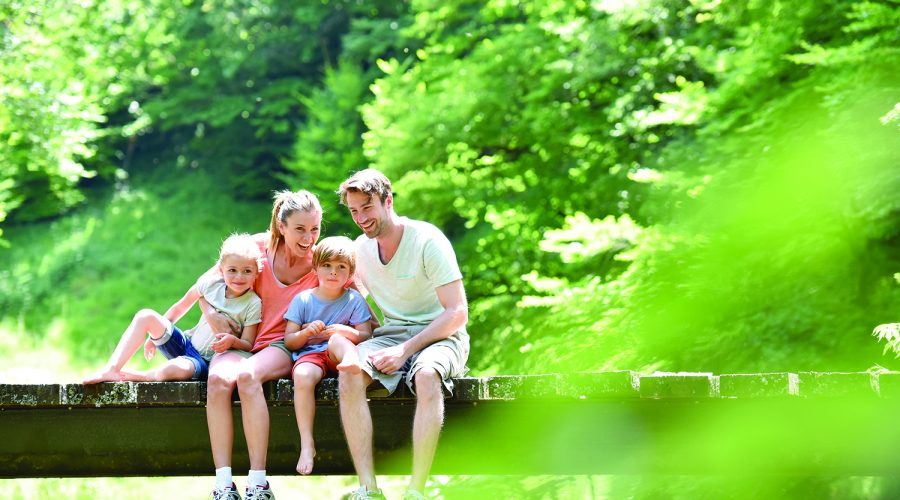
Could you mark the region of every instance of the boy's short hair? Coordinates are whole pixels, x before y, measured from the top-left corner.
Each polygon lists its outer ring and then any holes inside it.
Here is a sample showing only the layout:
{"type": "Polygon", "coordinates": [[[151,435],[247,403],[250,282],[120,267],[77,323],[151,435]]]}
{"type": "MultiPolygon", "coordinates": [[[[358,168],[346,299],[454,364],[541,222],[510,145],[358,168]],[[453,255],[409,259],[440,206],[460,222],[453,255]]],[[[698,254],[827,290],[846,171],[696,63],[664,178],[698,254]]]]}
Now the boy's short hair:
{"type": "Polygon", "coordinates": [[[381,172],[373,168],[369,168],[357,172],[341,184],[337,192],[339,194],[341,204],[346,205],[347,192],[362,192],[370,197],[377,196],[383,204],[388,196],[392,194],[392,188],[390,180],[381,172]]]}
{"type": "Polygon", "coordinates": [[[258,244],[250,234],[246,233],[232,233],[222,244],[217,264],[220,265],[227,256],[234,256],[256,261],[258,272],[262,267],[262,253],[258,244]]]}
{"type": "Polygon", "coordinates": [[[317,269],[326,262],[333,260],[340,260],[345,261],[348,265],[351,277],[355,274],[356,262],[355,246],[352,240],[344,236],[324,237],[316,246],[313,256],[313,267],[317,269]]]}

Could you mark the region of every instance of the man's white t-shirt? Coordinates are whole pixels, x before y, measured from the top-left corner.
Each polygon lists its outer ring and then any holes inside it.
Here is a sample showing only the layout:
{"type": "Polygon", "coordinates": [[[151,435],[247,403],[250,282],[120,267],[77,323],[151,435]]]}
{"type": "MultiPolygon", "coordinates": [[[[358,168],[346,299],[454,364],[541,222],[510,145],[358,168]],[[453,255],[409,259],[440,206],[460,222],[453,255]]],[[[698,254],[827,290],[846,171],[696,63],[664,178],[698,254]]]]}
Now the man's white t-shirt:
{"type": "Polygon", "coordinates": [[[450,242],[438,228],[426,222],[399,217],[404,229],[398,249],[387,265],[381,263],[377,241],[361,234],[356,240],[357,250],[357,273],[361,282],[373,297],[385,317],[385,326],[402,325],[428,325],[445,310],[437,298],[436,288],[462,278],[455,253],[450,242]]]}

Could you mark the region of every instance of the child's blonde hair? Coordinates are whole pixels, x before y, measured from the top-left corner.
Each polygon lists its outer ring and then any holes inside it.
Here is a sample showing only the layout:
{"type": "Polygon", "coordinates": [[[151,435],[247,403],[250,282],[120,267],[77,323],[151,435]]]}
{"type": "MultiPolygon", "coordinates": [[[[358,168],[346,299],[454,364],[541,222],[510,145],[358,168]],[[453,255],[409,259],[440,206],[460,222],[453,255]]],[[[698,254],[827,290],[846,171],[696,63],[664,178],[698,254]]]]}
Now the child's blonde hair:
{"type": "Polygon", "coordinates": [[[355,272],[356,262],[356,258],[355,249],[353,241],[343,235],[323,238],[316,246],[313,256],[313,267],[316,269],[325,263],[331,260],[344,260],[348,265],[351,278],[355,272]]]}
{"type": "Polygon", "coordinates": [[[233,256],[253,260],[257,263],[257,271],[261,270],[262,264],[262,253],[257,243],[249,233],[234,233],[225,239],[221,247],[217,265],[221,265],[226,256],[233,256]]]}

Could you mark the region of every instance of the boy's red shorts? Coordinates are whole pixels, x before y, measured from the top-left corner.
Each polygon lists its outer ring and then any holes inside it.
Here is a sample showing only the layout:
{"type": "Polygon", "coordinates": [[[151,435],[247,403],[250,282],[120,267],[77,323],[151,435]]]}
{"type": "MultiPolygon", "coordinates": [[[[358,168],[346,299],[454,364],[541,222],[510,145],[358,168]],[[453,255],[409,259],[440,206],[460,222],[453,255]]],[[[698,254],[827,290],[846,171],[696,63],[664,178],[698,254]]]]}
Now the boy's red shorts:
{"type": "Polygon", "coordinates": [[[337,376],[337,363],[330,358],[327,351],[318,352],[308,353],[298,358],[294,365],[295,369],[299,363],[311,363],[316,365],[322,370],[324,378],[337,376]]]}

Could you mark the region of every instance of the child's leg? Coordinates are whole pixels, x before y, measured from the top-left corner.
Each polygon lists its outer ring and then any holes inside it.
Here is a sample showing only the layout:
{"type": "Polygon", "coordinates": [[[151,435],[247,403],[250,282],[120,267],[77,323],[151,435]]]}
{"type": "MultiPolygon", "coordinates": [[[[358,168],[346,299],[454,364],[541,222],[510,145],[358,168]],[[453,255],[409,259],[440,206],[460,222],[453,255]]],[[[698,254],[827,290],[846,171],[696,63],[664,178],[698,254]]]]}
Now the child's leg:
{"type": "Polygon", "coordinates": [[[322,368],[316,364],[307,362],[300,362],[293,369],[294,395],[294,402],[296,418],[301,441],[301,452],[296,469],[298,473],[306,475],[312,472],[315,449],[313,434],[313,428],[315,412],[315,387],[323,376],[322,368]]]}
{"type": "Polygon", "coordinates": [[[340,371],[345,371],[354,374],[359,374],[361,370],[357,347],[348,339],[339,335],[334,335],[329,338],[328,353],[334,361],[338,362],[337,369],[340,371]]]}
{"type": "Polygon", "coordinates": [[[191,360],[184,356],[180,356],[170,360],[160,367],[145,371],[135,371],[124,369],[120,370],[121,380],[128,381],[148,382],[153,381],[178,381],[191,380],[196,370],[196,365],[191,360]]]}
{"type": "Polygon", "coordinates": [[[146,333],[150,333],[151,337],[159,339],[164,334],[169,323],[163,316],[152,310],[144,309],[135,314],[132,321],[122,334],[116,347],[105,366],[100,372],[84,380],[83,383],[88,384],[106,381],[116,381],[123,380],[121,370],[126,363],[143,344],[146,333]]]}

